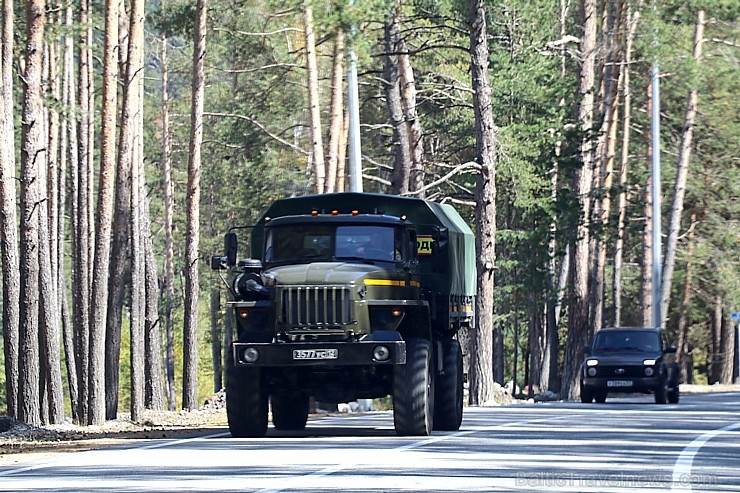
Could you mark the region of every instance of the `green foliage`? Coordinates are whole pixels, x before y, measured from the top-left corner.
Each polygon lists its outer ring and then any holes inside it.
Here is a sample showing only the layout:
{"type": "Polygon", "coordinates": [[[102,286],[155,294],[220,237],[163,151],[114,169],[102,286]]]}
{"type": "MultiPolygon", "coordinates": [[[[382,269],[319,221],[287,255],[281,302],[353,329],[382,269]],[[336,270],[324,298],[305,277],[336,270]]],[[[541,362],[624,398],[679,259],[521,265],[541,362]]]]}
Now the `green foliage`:
{"type": "MultiPolygon", "coordinates": [[[[664,218],[668,213],[688,90],[698,89],[699,103],[682,232],[687,230],[692,212],[697,216],[695,255],[688,257],[685,234],[679,245],[669,326],[674,330],[683,283],[690,262],[695,284],[689,308],[692,341],[697,347],[706,343],[706,321],[716,295],[722,295],[728,307],[740,308],[740,165],[740,122],[738,65],[735,41],[740,10],[737,1],[669,0],[655,12],[644,4],[641,13],[632,68],[633,136],[630,152],[623,294],[625,323],[640,325],[642,241],[644,218],[644,189],[651,169],[645,152],[648,133],[647,86],[653,61],[661,66],[664,218]],[[703,60],[697,64],[691,57],[694,25],[699,7],[708,11],[703,60]]],[[[205,260],[222,250],[222,234],[232,226],[254,223],[273,199],[308,193],[311,186],[303,8],[303,1],[251,0],[236,2],[210,0],[207,37],[205,115],[201,186],[201,231],[200,398],[213,391],[206,288],[220,283],[205,260]]],[[[553,297],[548,281],[548,246],[554,235],[558,263],[574,234],[578,219],[577,199],[570,192],[572,177],[580,165],[574,144],[583,136],[572,120],[577,79],[576,45],[559,52],[549,44],[561,38],[558,3],[547,0],[516,1],[487,4],[490,75],[494,117],[498,129],[496,321],[504,329],[508,373],[513,365],[513,325],[520,327],[518,354],[526,354],[531,292],[538,304],[553,297]],[[557,168],[559,193],[553,200],[551,179],[557,168]]],[[[418,113],[425,140],[426,184],[440,179],[457,166],[476,160],[474,117],[471,92],[467,2],[460,0],[414,0],[401,5],[401,25],[416,80],[418,113]]],[[[153,4],[147,14],[145,128],[145,161],[157,261],[161,264],[165,245],[162,161],[161,36],[167,35],[173,174],[175,190],[175,271],[182,272],[188,153],[194,2],[171,0],[163,8],[153,4]]],[[[339,27],[345,30],[357,57],[360,88],[364,174],[379,180],[365,180],[365,190],[384,192],[393,162],[392,136],[383,88],[384,24],[397,1],[381,0],[346,2],[312,0],[318,49],[322,122],[327,127],[334,39],[339,27]]],[[[476,174],[460,173],[425,192],[428,199],[454,201],[472,225],[476,174]]],[[[177,375],[181,374],[182,281],[176,278],[175,318],[177,375]]],[[[121,409],[128,405],[128,369],[121,365],[121,409]]],[[[570,10],[564,33],[579,34],[576,8],[570,10]]],[[[614,219],[608,228],[592,232],[612,242],[616,235],[614,219]]],[[[92,26],[101,27],[102,3],[93,4],[92,26]]],[[[69,30],[55,25],[48,33],[49,41],[69,30]]],[[[25,20],[17,15],[15,31],[22,34],[25,20]]],[[[96,30],[94,50],[99,53],[103,39],[96,30]]],[[[127,360],[127,330],[121,360],[127,360]]],[[[526,365],[518,363],[520,382],[526,365]]],[[[604,196],[607,190],[595,190],[594,197],[604,196]]],[[[22,53],[22,43],[16,43],[17,57],[22,53]]],[[[0,404],[5,390],[0,384],[0,404]]]]}
{"type": "Polygon", "coordinates": [[[159,10],[151,12],[147,15],[147,20],[155,30],[163,35],[170,37],[175,36],[180,36],[192,39],[193,33],[193,19],[195,19],[196,9],[196,3],[188,1],[176,1],[174,2],[168,2],[165,11],[159,10]]]}

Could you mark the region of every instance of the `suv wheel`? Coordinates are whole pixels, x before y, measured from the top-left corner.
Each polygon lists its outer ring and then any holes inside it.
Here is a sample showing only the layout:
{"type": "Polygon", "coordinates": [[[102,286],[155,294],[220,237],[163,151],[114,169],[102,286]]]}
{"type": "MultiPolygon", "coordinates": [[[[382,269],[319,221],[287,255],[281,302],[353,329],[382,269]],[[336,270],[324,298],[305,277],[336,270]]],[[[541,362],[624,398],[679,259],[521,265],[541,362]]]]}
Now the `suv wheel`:
{"type": "Polygon", "coordinates": [[[580,388],[580,394],[581,402],[584,403],[592,403],[594,398],[593,391],[584,386],[582,382],[581,381],[580,388]]]}
{"type": "Polygon", "coordinates": [[[394,426],[398,435],[415,436],[428,436],[432,430],[434,410],[434,389],[432,355],[430,341],[422,339],[409,339],[406,344],[407,360],[405,365],[397,365],[394,369],[393,404],[394,426]]]}
{"type": "Polygon", "coordinates": [[[601,404],[605,403],[607,396],[607,392],[603,391],[597,391],[599,392],[595,392],[594,397],[595,402],[601,404]]]}
{"type": "Polygon", "coordinates": [[[667,380],[665,374],[663,374],[654,392],[655,404],[666,404],[668,401],[668,389],[667,380]]]}
{"type": "Polygon", "coordinates": [[[227,356],[226,385],[226,409],[228,424],[232,437],[238,438],[263,437],[267,429],[268,413],[268,398],[267,389],[262,377],[260,368],[237,367],[233,360],[233,352],[230,347],[227,356]]]}
{"type": "Polygon", "coordinates": [[[680,394],[680,392],[679,385],[677,384],[669,390],[667,395],[667,399],[670,404],[675,404],[679,402],[680,394]]]}

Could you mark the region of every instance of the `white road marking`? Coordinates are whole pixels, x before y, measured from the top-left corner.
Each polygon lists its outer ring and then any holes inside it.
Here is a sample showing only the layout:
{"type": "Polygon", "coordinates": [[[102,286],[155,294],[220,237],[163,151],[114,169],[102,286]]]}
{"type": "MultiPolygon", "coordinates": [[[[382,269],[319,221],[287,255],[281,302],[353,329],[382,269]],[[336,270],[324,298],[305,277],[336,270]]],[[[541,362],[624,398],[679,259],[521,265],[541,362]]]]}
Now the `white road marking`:
{"type": "MultiPolygon", "coordinates": [[[[573,419],[577,415],[566,415],[568,416],[546,417],[522,421],[512,422],[491,426],[477,427],[444,435],[431,436],[418,441],[403,445],[383,451],[384,454],[389,454],[393,452],[400,452],[414,449],[462,436],[470,435],[478,433],[482,431],[494,431],[518,426],[534,424],[534,423],[569,419],[573,419]]],[[[322,478],[355,466],[361,465],[361,461],[357,460],[347,460],[306,475],[289,477],[293,484],[287,484],[278,488],[272,488],[260,489],[254,493],[279,493],[288,489],[295,488],[295,485],[305,485],[311,482],[317,478],[322,478]]],[[[506,487],[511,487],[514,479],[506,479],[506,487]]],[[[433,478],[437,483],[438,487],[440,478],[433,478]]],[[[416,491],[422,491],[422,489],[416,489],[416,491]]],[[[415,488],[420,486],[416,483],[415,488]]]]}
{"type": "Polygon", "coordinates": [[[734,423],[734,424],[705,433],[692,441],[688,446],[683,449],[673,468],[671,492],[692,492],[692,470],[694,458],[701,448],[711,439],[721,434],[740,428],[740,423],[734,423]]]}
{"type": "MultiPolygon", "coordinates": [[[[147,450],[161,448],[185,443],[213,438],[217,438],[231,435],[226,431],[225,433],[220,433],[184,439],[163,441],[158,441],[155,443],[132,448],[127,450],[147,450]]],[[[64,461],[69,459],[69,455],[64,454],[54,459],[47,461],[42,461],[28,466],[4,471],[0,471],[0,477],[7,476],[24,472],[31,471],[47,467],[64,461]]],[[[91,450],[93,451],[82,452],[80,453],[94,454],[100,450],[91,450]]]]}

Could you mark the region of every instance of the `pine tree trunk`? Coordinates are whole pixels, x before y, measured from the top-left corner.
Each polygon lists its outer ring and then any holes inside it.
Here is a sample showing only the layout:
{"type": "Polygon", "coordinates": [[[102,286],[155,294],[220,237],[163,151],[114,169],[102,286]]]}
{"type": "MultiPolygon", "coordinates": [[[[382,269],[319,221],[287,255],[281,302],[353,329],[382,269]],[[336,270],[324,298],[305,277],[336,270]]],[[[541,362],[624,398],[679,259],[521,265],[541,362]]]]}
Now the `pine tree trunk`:
{"type": "MultiPolygon", "coordinates": [[[[63,245],[64,238],[59,236],[58,232],[59,222],[59,175],[61,151],[60,113],[54,104],[47,108],[48,122],[48,167],[47,181],[49,245],[51,258],[51,276],[55,291],[59,297],[58,289],[59,273],[58,265],[60,245],[63,245]]],[[[57,38],[53,42],[47,43],[48,48],[47,79],[49,97],[57,104],[61,104],[61,74],[60,70],[62,43],[61,38],[57,38]]],[[[63,11],[55,11],[53,15],[54,28],[58,30],[62,25],[63,11]]],[[[55,303],[57,310],[57,320],[61,320],[60,316],[61,306],[56,298],[55,303]]]]}
{"type": "Polygon", "coordinates": [[[411,152],[409,146],[409,140],[408,127],[404,120],[403,108],[401,97],[399,62],[399,46],[401,42],[399,10],[395,8],[385,23],[385,46],[387,53],[385,60],[385,86],[386,104],[393,132],[393,148],[394,162],[391,180],[392,186],[392,193],[400,196],[409,192],[409,179],[411,167],[411,152]]]}
{"type": "Polygon", "coordinates": [[[337,169],[337,177],[336,192],[344,192],[347,180],[346,173],[346,158],[348,150],[349,128],[349,111],[346,107],[343,113],[341,136],[338,146],[339,146],[337,169]]]}
{"type": "Polygon", "coordinates": [[[103,92],[101,138],[101,159],[98,183],[97,221],[92,286],[92,297],[90,321],[90,383],[89,388],[90,414],[88,422],[92,424],[100,424],[106,419],[105,360],[105,345],[109,287],[108,283],[110,262],[110,239],[112,229],[116,158],[115,146],[116,136],[117,84],[118,0],[107,0],[105,7],[105,25],[103,73],[103,92]]]}
{"type": "Polygon", "coordinates": [[[617,235],[614,255],[613,274],[614,326],[619,327],[622,322],[622,276],[626,214],[627,210],[627,194],[626,190],[628,174],[629,158],[629,149],[631,129],[631,98],[630,65],[632,61],[632,48],[639,17],[639,11],[632,15],[630,4],[625,2],[625,12],[624,17],[628,32],[626,38],[625,53],[620,67],[622,82],[623,119],[622,124],[622,141],[619,180],[617,235]]]}
{"type": "MultiPolygon", "coordinates": [[[[689,92],[678,160],[673,199],[669,221],[665,255],[663,263],[660,308],[662,325],[665,326],[667,320],[678,239],[689,167],[694,124],[696,116],[698,103],[698,90],[693,88],[689,92]]],[[[702,57],[702,48],[704,32],[704,21],[705,17],[704,10],[698,10],[695,29],[693,57],[698,66],[702,57]]]]}
{"type": "Polygon", "coordinates": [[[164,299],[164,316],[166,344],[165,353],[165,375],[166,381],[165,390],[168,410],[175,410],[176,406],[175,385],[173,305],[175,301],[174,282],[174,246],[173,231],[174,195],[172,171],[169,113],[168,71],[167,54],[167,38],[163,36],[161,50],[162,78],[162,156],[165,216],[165,246],[163,283],[162,288],[164,299]]]}
{"type": "Polygon", "coordinates": [[[126,77],[129,88],[124,99],[125,110],[129,115],[131,148],[129,152],[131,172],[131,215],[130,219],[131,239],[131,295],[130,318],[131,398],[130,409],[132,422],[140,422],[143,418],[145,386],[145,288],[144,247],[142,237],[141,198],[143,187],[142,175],[143,157],[143,128],[142,109],[143,87],[144,0],[134,0],[131,5],[128,46],[128,57],[126,77]]]}
{"type": "Polygon", "coordinates": [[[471,330],[470,389],[469,400],[472,405],[482,404],[492,399],[494,378],[493,366],[493,306],[494,272],[496,260],[495,251],[496,219],[496,160],[497,130],[493,118],[491,98],[491,90],[488,77],[489,55],[486,25],[486,12],[484,0],[470,0],[470,42],[473,100],[476,134],[476,154],[480,169],[476,184],[475,235],[477,261],[476,326],[471,330]]]}
{"type": "MultiPolygon", "coordinates": [[[[86,408],[86,378],[80,373],[86,370],[86,352],[83,352],[83,339],[87,330],[80,331],[81,311],[74,304],[80,300],[79,284],[78,245],[77,231],[79,221],[78,214],[78,161],[79,151],[77,133],[77,104],[74,66],[75,52],[73,28],[74,22],[74,11],[72,5],[67,6],[65,23],[68,33],[65,37],[65,60],[63,92],[64,104],[67,110],[65,116],[66,164],[67,172],[63,174],[63,182],[69,181],[69,189],[65,188],[65,203],[69,203],[70,233],[72,259],[71,263],[72,279],[71,287],[73,304],[71,311],[66,299],[62,306],[67,309],[66,315],[68,322],[65,344],[72,344],[71,350],[65,346],[67,362],[73,420],[77,423],[85,422],[82,413],[86,408]]],[[[59,291],[66,294],[66,281],[65,286],[59,291]]],[[[60,226],[60,233],[64,228],[60,226]]]]}
{"type": "Polygon", "coordinates": [[[29,0],[26,4],[26,35],[22,124],[21,165],[20,270],[20,306],[19,347],[20,351],[19,366],[19,391],[18,416],[21,421],[33,425],[41,425],[39,385],[39,233],[40,216],[39,201],[41,200],[40,179],[41,168],[46,166],[43,96],[41,87],[43,64],[43,42],[45,23],[45,0],[29,0]]]}
{"type": "Polygon", "coordinates": [[[204,71],[204,63],[206,40],[207,0],[198,0],[196,10],[196,25],[194,37],[190,147],[188,166],[187,203],[185,269],[185,302],[183,350],[183,409],[196,409],[198,404],[197,392],[198,350],[198,317],[199,279],[198,270],[200,198],[201,149],[203,137],[203,105],[205,76],[204,71]]]}
{"type": "Polygon", "coordinates": [[[2,258],[2,280],[3,290],[2,317],[7,415],[14,418],[18,417],[19,340],[20,282],[16,202],[16,174],[14,140],[12,63],[13,55],[13,0],[4,0],[2,16],[2,44],[0,48],[2,59],[0,66],[2,99],[0,103],[0,141],[4,143],[0,150],[0,243],[2,258]]]}
{"type": "MultiPolygon", "coordinates": [[[[559,349],[559,319],[563,289],[557,289],[560,285],[556,272],[557,265],[556,256],[558,221],[554,216],[549,226],[550,238],[548,245],[548,287],[550,292],[546,302],[546,328],[545,343],[543,351],[543,365],[541,379],[543,390],[554,392],[559,391],[558,359],[559,349]]],[[[560,191],[559,182],[561,173],[559,163],[562,153],[563,140],[559,139],[555,144],[555,156],[551,176],[551,190],[550,194],[553,205],[557,204],[560,191]]],[[[559,19],[558,23],[560,39],[566,37],[568,0],[559,0],[559,19]]],[[[566,253],[561,261],[561,273],[567,277],[569,256],[569,249],[566,243],[566,253]]],[[[566,77],[566,55],[564,49],[561,55],[561,65],[560,76],[562,80],[566,77]]],[[[560,99],[560,106],[565,104],[564,99],[560,99]]]]}
{"type": "Polygon", "coordinates": [[[707,355],[707,372],[708,384],[712,385],[720,383],[722,374],[722,368],[724,360],[722,343],[723,307],[723,299],[721,294],[715,294],[713,301],[713,311],[710,317],[711,343],[707,355]]]}
{"type": "Polygon", "coordinates": [[[221,291],[218,289],[212,289],[210,295],[210,314],[211,346],[212,360],[214,375],[214,382],[213,389],[215,393],[223,388],[222,371],[223,373],[222,362],[223,361],[222,354],[223,350],[222,345],[222,335],[218,325],[220,321],[218,314],[221,309],[221,291]]]}
{"type": "Polygon", "coordinates": [[[542,373],[543,357],[543,350],[545,343],[545,325],[543,322],[543,315],[544,311],[538,299],[533,293],[528,296],[529,320],[529,332],[528,345],[529,349],[528,370],[526,373],[526,381],[528,389],[528,394],[531,398],[536,389],[542,389],[542,382],[540,378],[542,373]]]}
{"type": "Polygon", "coordinates": [[[344,59],[345,56],[344,47],[345,32],[340,26],[337,30],[334,47],[333,62],[332,94],[331,109],[331,119],[329,127],[329,148],[327,166],[325,193],[334,193],[337,188],[337,174],[339,154],[339,148],[342,138],[343,120],[343,95],[344,59]]]}
{"type": "Polygon", "coordinates": [[[312,8],[309,0],[304,0],[304,23],[305,33],[308,98],[310,122],[311,147],[314,165],[315,192],[320,194],[325,192],[326,172],[326,167],[324,158],[323,141],[321,127],[319,89],[319,79],[316,49],[315,28],[312,8]]]}
{"type": "Polygon", "coordinates": [[[593,97],[597,15],[596,0],[581,0],[581,17],[583,32],[581,47],[581,63],[578,93],[581,99],[578,110],[578,122],[583,134],[580,146],[581,168],[577,171],[574,183],[574,189],[580,205],[580,216],[575,243],[572,249],[571,302],[569,306],[568,329],[563,374],[561,385],[561,397],[565,399],[575,399],[578,395],[577,381],[582,347],[586,344],[589,332],[589,292],[588,288],[589,272],[589,223],[591,207],[590,197],[593,169],[592,132],[594,96],[593,97]]]}
{"type": "Polygon", "coordinates": [[[689,231],[687,251],[687,262],[683,290],[683,294],[681,306],[679,312],[677,332],[677,349],[676,358],[679,362],[682,376],[682,382],[689,383],[693,383],[693,368],[691,364],[691,350],[688,339],[689,321],[689,308],[692,279],[692,266],[694,258],[696,213],[692,213],[691,219],[692,225],[689,231]]]}
{"type": "MultiPolygon", "coordinates": [[[[643,195],[644,210],[643,241],[643,246],[641,260],[641,277],[642,281],[641,285],[642,297],[642,326],[647,327],[651,326],[653,317],[652,312],[653,298],[652,289],[653,283],[652,254],[653,250],[652,231],[653,206],[652,187],[652,178],[649,176],[645,183],[643,195]]],[[[647,160],[650,161],[652,152],[650,141],[652,139],[648,139],[648,147],[647,160]]],[[[647,113],[650,114],[650,100],[648,103],[647,113]]],[[[647,92],[651,92],[649,88],[647,92]]]]}
{"type": "MultiPolygon", "coordinates": [[[[89,356],[90,346],[89,321],[90,291],[89,224],[88,203],[91,199],[87,194],[88,189],[89,137],[90,114],[89,99],[90,88],[89,81],[89,43],[88,29],[84,29],[78,48],[77,104],[79,117],[76,134],[77,146],[77,154],[75,166],[71,170],[74,175],[72,182],[74,196],[72,209],[73,225],[73,296],[74,324],[77,330],[76,343],[78,358],[78,376],[80,383],[79,409],[78,414],[83,423],[89,423],[89,356]]],[[[79,7],[79,22],[81,26],[88,26],[89,0],[82,0],[79,7]]]]}
{"type": "Polygon", "coordinates": [[[607,251],[607,238],[610,220],[614,165],[614,160],[616,147],[619,101],[618,97],[622,81],[619,72],[615,70],[615,66],[619,64],[620,55],[618,46],[620,41],[619,30],[619,13],[614,3],[608,3],[605,12],[605,35],[607,39],[607,55],[604,61],[603,74],[604,95],[602,102],[603,119],[600,134],[600,143],[598,151],[598,165],[600,169],[600,188],[602,196],[597,209],[598,215],[594,218],[601,224],[601,234],[596,237],[597,249],[595,273],[595,281],[593,291],[596,295],[593,311],[593,331],[600,330],[604,322],[605,300],[605,274],[607,251]]]}
{"type": "Polygon", "coordinates": [[[150,209],[146,186],[142,185],[142,227],[145,256],[145,307],[145,379],[146,383],[145,402],[145,408],[159,410],[164,409],[164,396],[161,340],[162,340],[162,326],[159,315],[159,283],[157,271],[157,260],[152,242],[150,209]]]}
{"type": "Polygon", "coordinates": [[[736,340],[736,330],[728,312],[723,305],[721,324],[720,342],[721,354],[719,376],[719,384],[733,384],[736,340]]]}
{"type": "Polygon", "coordinates": [[[129,30],[130,20],[124,9],[119,9],[118,22],[118,61],[125,83],[120,115],[116,180],[115,210],[112,229],[113,234],[109,283],[108,309],[106,325],[106,419],[116,419],[118,409],[119,379],[123,308],[127,282],[130,273],[129,262],[131,245],[131,194],[132,180],[131,176],[132,130],[133,120],[132,109],[127,102],[130,97],[129,93],[132,89],[128,74],[129,30]]]}
{"type": "Polygon", "coordinates": [[[58,281],[57,285],[62,327],[62,336],[65,353],[65,364],[70,401],[71,415],[74,422],[79,422],[78,408],[79,396],[77,369],[75,358],[75,344],[67,293],[66,271],[65,266],[66,254],[63,241],[66,236],[66,205],[68,200],[67,187],[67,180],[69,165],[76,150],[76,144],[70,143],[77,138],[72,137],[75,127],[73,122],[74,116],[74,38],[70,33],[73,22],[73,10],[70,3],[65,9],[64,25],[68,33],[64,37],[63,73],[62,80],[62,103],[67,109],[61,123],[61,138],[60,163],[58,185],[58,200],[59,206],[57,235],[59,243],[58,253],[58,281]]]}
{"type": "Polygon", "coordinates": [[[410,192],[420,191],[419,196],[424,196],[423,190],[425,173],[424,167],[423,136],[420,122],[416,108],[417,104],[417,94],[413,69],[407,47],[403,37],[398,35],[397,50],[400,94],[404,117],[404,121],[407,128],[407,134],[410,160],[408,186],[410,192]]]}
{"type": "MultiPolygon", "coordinates": [[[[64,419],[64,407],[61,369],[60,330],[60,315],[57,292],[56,263],[56,248],[52,247],[56,239],[56,219],[54,211],[58,147],[58,114],[55,109],[49,108],[46,112],[47,143],[46,148],[47,162],[38,167],[39,192],[38,215],[39,248],[38,253],[39,274],[40,320],[40,362],[43,372],[41,377],[45,383],[42,387],[44,407],[42,411],[42,421],[52,424],[61,423],[64,419]]],[[[45,65],[44,75],[49,93],[56,95],[59,56],[56,43],[46,45],[45,65]]]]}

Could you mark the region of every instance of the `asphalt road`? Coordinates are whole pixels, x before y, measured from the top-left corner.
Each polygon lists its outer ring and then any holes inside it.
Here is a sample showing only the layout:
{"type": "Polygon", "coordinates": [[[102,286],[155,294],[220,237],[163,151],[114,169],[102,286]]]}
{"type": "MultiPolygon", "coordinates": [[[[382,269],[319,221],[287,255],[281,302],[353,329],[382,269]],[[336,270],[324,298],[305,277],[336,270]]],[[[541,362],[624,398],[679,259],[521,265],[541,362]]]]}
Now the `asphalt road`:
{"type": "Polygon", "coordinates": [[[390,413],[328,417],[310,421],[305,432],[292,436],[271,431],[263,439],[231,439],[227,432],[186,440],[151,440],[137,446],[64,454],[51,460],[0,467],[0,491],[69,492],[276,492],[319,491],[349,493],[372,492],[545,491],[599,492],[650,491],[740,492],[740,393],[687,395],[676,405],[654,405],[651,396],[608,400],[606,404],[554,403],[466,409],[462,428],[457,432],[434,433],[431,437],[396,437],[390,413]]]}

